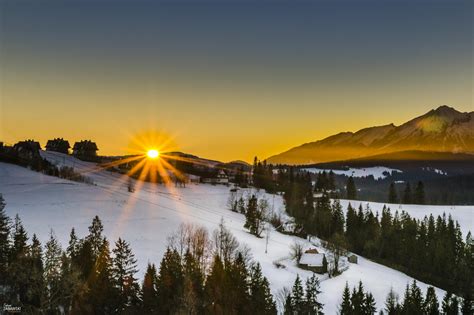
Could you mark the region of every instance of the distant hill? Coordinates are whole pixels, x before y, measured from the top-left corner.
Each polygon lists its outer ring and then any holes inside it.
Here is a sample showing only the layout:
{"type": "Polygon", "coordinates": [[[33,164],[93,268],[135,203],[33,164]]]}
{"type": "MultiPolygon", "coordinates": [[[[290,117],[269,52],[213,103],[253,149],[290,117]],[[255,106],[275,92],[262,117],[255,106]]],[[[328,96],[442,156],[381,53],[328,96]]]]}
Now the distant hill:
{"type": "Polygon", "coordinates": [[[365,128],[355,132],[343,132],[318,141],[304,144],[267,159],[270,164],[310,164],[353,159],[393,152],[404,151],[412,151],[416,153],[422,151],[450,152],[455,153],[474,153],[474,112],[460,112],[451,107],[444,105],[438,108],[398,126],[394,124],[365,128]]]}

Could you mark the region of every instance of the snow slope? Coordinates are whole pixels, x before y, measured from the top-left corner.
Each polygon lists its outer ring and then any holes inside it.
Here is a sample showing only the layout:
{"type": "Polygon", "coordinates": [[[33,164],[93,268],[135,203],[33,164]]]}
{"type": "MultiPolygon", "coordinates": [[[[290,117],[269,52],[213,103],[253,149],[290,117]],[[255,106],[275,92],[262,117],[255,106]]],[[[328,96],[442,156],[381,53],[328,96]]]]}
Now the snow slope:
{"type": "MultiPolygon", "coordinates": [[[[310,243],[301,239],[271,231],[267,254],[265,254],[265,238],[259,239],[249,234],[243,227],[245,221],[244,216],[225,209],[230,188],[224,186],[198,185],[190,185],[185,188],[168,189],[162,186],[145,183],[136,185],[137,191],[132,194],[128,193],[126,184],[128,179],[117,174],[97,170],[94,164],[84,162],[56,153],[43,153],[49,160],[72,165],[95,181],[95,185],[71,182],[48,176],[13,165],[0,163],[0,191],[5,197],[7,203],[6,212],[12,217],[18,212],[30,236],[35,232],[43,244],[52,228],[65,249],[71,228],[75,226],[77,234],[81,237],[85,236],[93,216],[99,215],[103,222],[106,236],[113,243],[119,236],[130,242],[138,261],[140,277],[142,277],[148,262],[159,263],[165,250],[167,237],[178,228],[181,223],[186,222],[205,226],[211,233],[223,217],[226,225],[242,244],[246,244],[250,249],[254,258],[262,265],[264,275],[269,279],[273,293],[277,295],[282,288],[291,286],[297,274],[304,278],[311,276],[310,272],[299,269],[288,259],[289,247],[296,241],[302,242],[310,248],[310,243]],[[286,268],[278,269],[272,263],[280,259],[286,268]]],[[[339,276],[331,279],[321,278],[321,288],[323,292],[320,298],[327,314],[336,314],[346,280],[350,286],[355,286],[359,280],[363,281],[366,288],[372,292],[379,308],[383,307],[384,300],[391,287],[402,296],[406,284],[413,279],[402,273],[359,257],[359,265],[350,264],[349,269],[339,276]]],[[[275,195],[274,199],[276,211],[283,211],[283,202],[281,197],[275,195]]],[[[439,299],[445,293],[441,290],[436,289],[439,299]]],[[[425,293],[427,285],[419,282],[421,288],[425,293]]],[[[425,207],[425,213],[429,212],[432,207],[425,207]]],[[[267,196],[271,203],[274,197],[267,196]]]]}

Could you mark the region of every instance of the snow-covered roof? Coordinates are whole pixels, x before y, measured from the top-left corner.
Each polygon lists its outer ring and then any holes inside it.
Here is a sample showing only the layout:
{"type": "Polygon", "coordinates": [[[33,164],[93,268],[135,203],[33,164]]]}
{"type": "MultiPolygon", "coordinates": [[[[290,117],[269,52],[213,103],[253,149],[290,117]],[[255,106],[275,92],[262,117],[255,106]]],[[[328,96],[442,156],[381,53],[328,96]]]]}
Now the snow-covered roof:
{"type": "Polygon", "coordinates": [[[299,263],[302,264],[309,266],[315,266],[315,267],[324,265],[323,264],[323,262],[324,254],[318,253],[320,254],[308,253],[304,253],[301,257],[299,263]]]}

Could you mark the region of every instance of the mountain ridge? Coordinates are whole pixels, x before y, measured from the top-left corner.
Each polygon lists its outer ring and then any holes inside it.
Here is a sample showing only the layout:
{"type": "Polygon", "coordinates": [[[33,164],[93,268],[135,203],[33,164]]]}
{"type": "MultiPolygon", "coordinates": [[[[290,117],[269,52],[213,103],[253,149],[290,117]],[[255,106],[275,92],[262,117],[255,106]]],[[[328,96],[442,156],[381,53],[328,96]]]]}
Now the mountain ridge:
{"type": "Polygon", "coordinates": [[[449,106],[443,105],[397,126],[392,123],[384,125],[363,128],[355,132],[341,132],[317,141],[305,143],[268,158],[266,162],[274,164],[310,164],[365,157],[373,155],[407,150],[474,153],[474,112],[460,112],[449,106]]]}

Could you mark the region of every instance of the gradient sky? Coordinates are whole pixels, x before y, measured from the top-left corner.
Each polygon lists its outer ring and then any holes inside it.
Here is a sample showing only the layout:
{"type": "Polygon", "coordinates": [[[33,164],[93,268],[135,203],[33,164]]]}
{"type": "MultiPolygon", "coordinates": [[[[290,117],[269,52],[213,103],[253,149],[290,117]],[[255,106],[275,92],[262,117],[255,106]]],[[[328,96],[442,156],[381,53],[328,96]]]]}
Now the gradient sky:
{"type": "Polygon", "coordinates": [[[88,0],[50,1],[0,0],[0,140],[12,143],[28,138],[38,139],[44,145],[47,139],[60,136],[72,142],[89,137],[98,143],[100,154],[124,154],[133,134],[152,129],[161,130],[173,136],[180,150],[205,157],[224,160],[252,160],[254,155],[264,158],[305,142],[314,141],[341,131],[354,131],[363,127],[393,123],[398,124],[443,104],[451,105],[461,111],[473,111],[473,2],[456,0],[290,1],[134,1],[88,0]]]}

